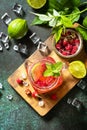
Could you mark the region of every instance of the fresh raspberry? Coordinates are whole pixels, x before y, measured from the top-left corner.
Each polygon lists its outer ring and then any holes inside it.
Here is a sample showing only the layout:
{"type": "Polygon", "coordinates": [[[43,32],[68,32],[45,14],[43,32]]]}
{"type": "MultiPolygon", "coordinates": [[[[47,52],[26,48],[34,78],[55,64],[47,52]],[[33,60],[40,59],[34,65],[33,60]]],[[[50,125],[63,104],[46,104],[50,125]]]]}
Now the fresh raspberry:
{"type": "Polygon", "coordinates": [[[77,46],[73,46],[73,48],[71,52],[71,54],[77,53],[76,52],[78,48],[77,46]]]}
{"type": "Polygon", "coordinates": [[[78,48],[77,46],[73,46],[73,48],[76,52],[78,48]]]}
{"type": "Polygon", "coordinates": [[[70,43],[71,45],[75,45],[75,43],[74,39],[70,39],[70,43]]]}
{"type": "Polygon", "coordinates": [[[79,39],[75,39],[74,42],[76,43],[80,43],[80,40],[79,39]]]}
{"type": "Polygon", "coordinates": [[[33,93],[32,91],[32,97],[36,98],[37,96],[38,98],[38,94],[35,90],[33,93]]]}
{"type": "Polygon", "coordinates": [[[64,38],[63,42],[63,46],[69,45],[67,44],[69,43],[67,38],[64,38]]]}
{"type": "Polygon", "coordinates": [[[65,48],[66,50],[71,51],[73,47],[72,45],[68,44],[65,48]]]}
{"type": "Polygon", "coordinates": [[[23,84],[23,80],[19,78],[16,80],[18,84],[22,85],[23,84]]]}
{"type": "Polygon", "coordinates": [[[66,56],[67,54],[68,56],[68,52],[67,51],[63,51],[62,54],[66,56]]]}
{"type": "Polygon", "coordinates": [[[55,94],[53,94],[49,97],[53,100],[57,100],[57,95],[55,94]]]}
{"type": "Polygon", "coordinates": [[[57,43],[55,47],[59,50],[60,48],[61,50],[61,45],[57,43]]]}

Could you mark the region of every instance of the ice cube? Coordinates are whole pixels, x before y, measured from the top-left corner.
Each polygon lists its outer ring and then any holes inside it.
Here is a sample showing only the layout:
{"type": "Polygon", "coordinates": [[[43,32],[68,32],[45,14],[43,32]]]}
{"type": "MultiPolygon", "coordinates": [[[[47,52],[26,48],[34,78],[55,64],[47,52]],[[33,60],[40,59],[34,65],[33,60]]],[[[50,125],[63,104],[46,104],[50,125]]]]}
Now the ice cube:
{"type": "Polygon", "coordinates": [[[4,34],[6,33],[0,32],[0,36],[1,42],[5,43],[9,43],[9,39],[8,35],[4,34]]]}
{"type": "Polygon", "coordinates": [[[37,47],[38,50],[44,55],[48,55],[49,53],[50,52],[48,47],[45,43],[40,41],[37,47]]]}
{"type": "Polygon", "coordinates": [[[10,15],[9,17],[8,13],[5,13],[1,18],[6,25],[10,25],[8,24],[12,21],[10,15]]]}
{"type": "Polygon", "coordinates": [[[82,106],[82,102],[80,101],[76,98],[72,101],[72,105],[78,109],[79,110],[81,110],[82,106]]]}
{"type": "Polygon", "coordinates": [[[26,45],[25,44],[21,44],[20,42],[19,47],[19,51],[21,54],[28,55],[28,49],[26,45]]]}
{"type": "Polygon", "coordinates": [[[35,32],[29,37],[33,43],[37,45],[39,43],[40,39],[41,38],[37,37],[35,32]]]}
{"type": "Polygon", "coordinates": [[[23,16],[24,12],[22,5],[21,5],[17,3],[15,4],[14,5],[12,9],[13,11],[14,12],[18,15],[23,16]]]}

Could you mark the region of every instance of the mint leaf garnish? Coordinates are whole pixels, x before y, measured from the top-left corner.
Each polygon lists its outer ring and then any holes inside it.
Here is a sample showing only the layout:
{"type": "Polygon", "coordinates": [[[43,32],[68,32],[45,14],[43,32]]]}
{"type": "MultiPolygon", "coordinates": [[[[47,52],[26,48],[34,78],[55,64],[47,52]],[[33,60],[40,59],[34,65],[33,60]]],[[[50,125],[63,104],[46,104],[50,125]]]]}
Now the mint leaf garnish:
{"type": "Polygon", "coordinates": [[[61,62],[57,62],[53,64],[46,64],[47,69],[45,70],[44,75],[45,76],[60,76],[60,72],[62,68],[63,63],[61,62]]]}
{"type": "Polygon", "coordinates": [[[44,73],[44,76],[53,76],[54,74],[51,69],[47,69],[44,73]]]}

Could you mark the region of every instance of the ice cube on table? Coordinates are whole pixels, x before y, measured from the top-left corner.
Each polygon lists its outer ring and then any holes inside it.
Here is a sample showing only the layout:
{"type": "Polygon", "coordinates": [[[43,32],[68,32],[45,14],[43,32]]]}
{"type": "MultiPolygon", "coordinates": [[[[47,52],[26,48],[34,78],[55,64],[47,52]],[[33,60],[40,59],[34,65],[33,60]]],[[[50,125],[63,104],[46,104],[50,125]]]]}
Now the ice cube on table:
{"type": "Polygon", "coordinates": [[[9,43],[9,39],[8,35],[4,34],[6,33],[0,32],[0,38],[1,42],[5,43],[9,43]]]}
{"type": "Polygon", "coordinates": [[[28,55],[29,51],[27,47],[27,45],[23,44],[20,43],[19,46],[19,51],[21,54],[28,55]]]}
{"type": "Polygon", "coordinates": [[[6,49],[9,49],[10,46],[9,45],[10,40],[9,39],[8,35],[4,34],[6,33],[0,32],[0,39],[6,49]]]}
{"type": "Polygon", "coordinates": [[[76,98],[74,98],[72,102],[72,105],[78,109],[79,110],[81,110],[82,106],[82,102],[80,101],[76,98]]]}
{"type": "Polygon", "coordinates": [[[38,50],[44,55],[48,55],[49,53],[50,52],[48,47],[45,43],[40,41],[37,47],[38,50]]]}
{"type": "Polygon", "coordinates": [[[23,16],[24,13],[23,6],[17,3],[16,2],[12,8],[12,11],[16,13],[18,15],[23,16]]]}
{"type": "Polygon", "coordinates": [[[36,33],[35,32],[30,36],[29,37],[34,44],[37,45],[39,43],[40,39],[40,37],[37,37],[36,33]]]}
{"type": "Polygon", "coordinates": [[[84,78],[80,80],[77,84],[78,87],[85,91],[87,88],[87,77],[84,77],[84,78]]]}
{"type": "Polygon", "coordinates": [[[5,13],[1,18],[6,25],[8,26],[9,24],[12,20],[10,16],[9,17],[8,13],[5,13]]]}

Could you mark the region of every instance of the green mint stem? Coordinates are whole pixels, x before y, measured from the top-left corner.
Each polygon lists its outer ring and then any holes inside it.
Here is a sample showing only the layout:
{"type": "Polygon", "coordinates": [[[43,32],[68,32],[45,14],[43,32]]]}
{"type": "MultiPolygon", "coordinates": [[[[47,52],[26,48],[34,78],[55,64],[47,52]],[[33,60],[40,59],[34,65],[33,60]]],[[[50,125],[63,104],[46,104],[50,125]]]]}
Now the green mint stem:
{"type": "Polygon", "coordinates": [[[85,9],[79,12],[71,14],[66,15],[64,16],[75,15],[80,14],[86,11],[87,11],[87,8],[85,8],[85,9]]]}
{"type": "Polygon", "coordinates": [[[87,11],[87,8],[83,9],[85,10],[80,11],[80,14],[86,11],[87,11]]]}

